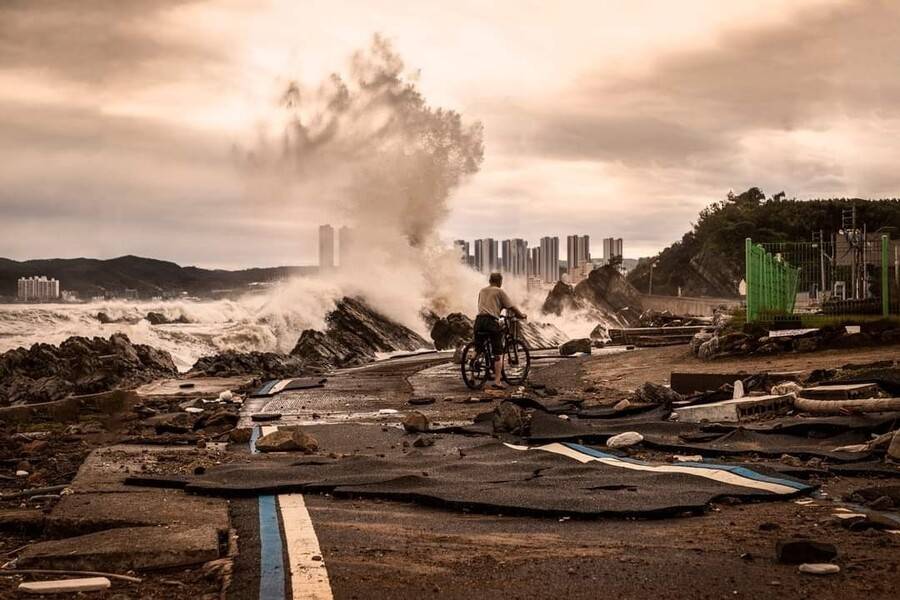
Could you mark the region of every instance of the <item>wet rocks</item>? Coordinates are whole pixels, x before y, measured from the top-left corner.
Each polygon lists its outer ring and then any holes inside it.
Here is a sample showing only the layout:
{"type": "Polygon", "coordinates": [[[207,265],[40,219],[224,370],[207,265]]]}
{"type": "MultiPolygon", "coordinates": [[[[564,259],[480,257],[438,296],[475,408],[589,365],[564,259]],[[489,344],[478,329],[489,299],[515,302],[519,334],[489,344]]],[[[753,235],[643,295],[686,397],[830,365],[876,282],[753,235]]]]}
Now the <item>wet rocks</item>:
{"type": "Polygon", "coordinates": [[[200,358],[190,370],[190,374],[221,377],[229,377],[245,375],[253,375],[268,379],[278,379],[303,376],[305,372],[302,361],[296,357],[269,352],[238,352],[230,350],[218,354],[200,358]]]}
{"type": "Polygon", "coordinates": [[[380,352],[413,351],[430,345],[427,341],[410,329],[378,313],[358,298],[344,297],[326,318],[326,328],[324,332],[310,329],[304,331],[291,353],[306,366],[324,369],[357,366],[373,361],[380,352]]]}
{"type": "Polygon", "coordinates": [[[793,538],[785,540],[779,540],[776,545],[776,555],[778,562],[785,564],[819,563],[832,560],[837,556],[837,549],[834,545],[805,538],[793,538]]]}
{"type": "Polygon", "coordinates": [[[440,350],[455,348],[465,344],[473,338],[473,321],[467,316],[461,313],[450,313],[446,317],[437,319],[432,327],[430,335],[433,341],[435,349],[440,350]]]}
{"type": "Polygon", "coordinates": [[[430,427],[430,421],[425,415],[418,411],[414,411],[405,415],[402,420],[401,423],[404,429],[409,433],[420,433],[427,432],[430,427]]]}
{"type": "Polygon", "coordinates": [[[162,313],[150,311],[146,314],[145,319],[152,325],[182,324],[186,324],[191,322],[183,314],[174,319],[170,319],[162,313]]]}
{"type": "Polygon", "coordinates": [[[683,396],[677,392],[668,387],[650,382],[646,382],[634,392],[633,399],[635,402],[661,405],[668,408],[672,407],[673,403],[683,400],[683,396]]]}
{"type": "Polygon", "coordinates": [[[315,453],[318,449],[318,441],[312,436],[303,431],[297,427],[292,428],[281,428],[258,439],[256,443],[256,449],[261,452],[283,452],[300,451],[306,454],[310,454],[315,453]]]}
{"type": "Polygon", "coordinates": [[[132,344],[126,335],[117,332],[108,339],[100,338],[70,337],[59,345],[37,344],[28,349],[18,348],[0,355],[0,405],[23,404],[58,400],[72,394],[91,394],[118,388],[131,387],[162,377],[176,376],[177,371],[171,356],[166,352],[142,344],[132,344]]]}
{"type": "Polygon", "coordinates": [[[592,342],[590,338],[581,338],[567,341],[559,347],[559,353],[563,356],[570,356],[579,353],[591,353],[592,346],[592,342]]]}
{"type": "Polygon", "coordinates": [[[549,293],[542,307],[543,314],[551,314],[560,315],[566,311],[576,310],[579,306],[579,302],[575,295],[574,287],[560,280],[549,293]]]}

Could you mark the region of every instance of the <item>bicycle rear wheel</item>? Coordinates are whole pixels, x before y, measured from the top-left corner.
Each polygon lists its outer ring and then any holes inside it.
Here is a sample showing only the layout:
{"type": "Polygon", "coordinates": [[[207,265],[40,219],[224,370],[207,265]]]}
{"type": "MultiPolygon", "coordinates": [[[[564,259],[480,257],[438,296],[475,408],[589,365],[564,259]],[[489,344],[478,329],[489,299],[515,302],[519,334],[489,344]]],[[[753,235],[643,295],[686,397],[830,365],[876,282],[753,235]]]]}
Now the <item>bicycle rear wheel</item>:
{"type": "Polygon", "coordinates": [[[505,353],[502,376],[504,381],[511,385],[521,385],[526,381],[530,368],[530,353],[523,341],[517,339],[508,341],[505,353]]]}
{"type": "Polygon", "coordinates": [[[461,356],[461,370],[463,379],[468,388],[473,389],[480,389],[488,379],[489,375],[489,368],[485,359],[485,355],[481,348],[472,341],[464,347],[461,356]]]}

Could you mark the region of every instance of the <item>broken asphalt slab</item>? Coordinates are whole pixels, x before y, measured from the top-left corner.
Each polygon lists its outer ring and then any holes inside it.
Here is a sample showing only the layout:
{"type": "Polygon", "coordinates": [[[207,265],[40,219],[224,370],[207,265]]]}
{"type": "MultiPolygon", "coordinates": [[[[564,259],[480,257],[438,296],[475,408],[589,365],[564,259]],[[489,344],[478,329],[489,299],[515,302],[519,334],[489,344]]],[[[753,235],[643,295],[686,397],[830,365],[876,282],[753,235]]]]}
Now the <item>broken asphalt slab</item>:
{"type": "Polygon", "coordinates": [[[18,556],[17,568],[25,568],[68,570],[124,572],[128,571],[179,567],[202,563],[219,558],[221,547],[220,535],[215,528],[207,526],[187,528],[149,527],[131,527],[112,529],[64,539],[39,542],[27,548],[18,556]]]}
{"type": "MultiPolygon", "coordinates": [[[[469,449],[465,455],[419,449],[391,460],[368,456],[353,456],[337,459],[310,457],[295,461],[256,459],[251,462],[218,466],[199,476],[171,478],[170,484],[193,493],[231,497],[298,492],[328,492],[336,496],[369,497],[417,502],[456,509],[547,516],[614,517],[662,517],[701,512],[715,499],[726,496],[751,500],[766,500],[786,498],[812,491],[815,487],[786,476],[738,467],[703,463],[674,465],[645,463],[572,444],[554,444],[533,450],[494,442],[469,449]]],[[[135,478],[132,483],[146,483],[146,478],[135,478]]],[[[161,485],[165,478],[155,478],[161,485]]]]}

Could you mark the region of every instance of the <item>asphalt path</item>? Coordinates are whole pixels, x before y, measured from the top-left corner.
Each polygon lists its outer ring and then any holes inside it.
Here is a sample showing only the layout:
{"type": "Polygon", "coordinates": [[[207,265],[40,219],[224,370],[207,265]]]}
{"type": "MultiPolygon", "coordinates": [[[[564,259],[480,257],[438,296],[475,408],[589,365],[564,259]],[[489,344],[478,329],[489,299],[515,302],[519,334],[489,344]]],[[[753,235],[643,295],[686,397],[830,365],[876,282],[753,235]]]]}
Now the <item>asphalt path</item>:
{"type": "MultiPolygon", "coordinates": [[[[787,596],[823,599],[856,597],[891,598],[897,579],[900,536],[878,533],[876,541],[826,524],[835,509],[825,497],[801,504],[790,501],[734,505],[718,503],[702,516],[656,519],[578,519],[563,517],[526,517],[433,508],[410,502],[306,494],[302,498],[242,499],[231,501],[233,523],[239,536],[239,554],[229,595],[233,598],[448,598],[718,598],[787,596]],[[843,572],[828,579],[799,574],[796,567],[774,563],[774,541],[789,535],[813,535],[839,545],[843,572]],[[277,544],[265,526],[275,515],[277,544]]],[[[393,360],[333,375],[324,388],[296,391],[246,403],[244,422],[255,412],[279,412],[283,418],[265,426],[304,424],[320,439],[321,454],[387,456],[404,452],[417,436],[402,433],[397,424],[403,411],[419,410],[435,421],[447,424],[467,420],[491,405],[468,400],[474,395],[464,387],[446,356],[427,355],[393,360]],[[416,395],[434,396],[436,403],[420,407],[406,403],[416,395]],[[330,423],[357,423],[336,434],[327,433],[330,423]]],[[[461,452],[479,440],[473,438],[459,443],[461,452]]],[[[537,369],[552,369],[555,362],[549,360],[537,369]]]]}

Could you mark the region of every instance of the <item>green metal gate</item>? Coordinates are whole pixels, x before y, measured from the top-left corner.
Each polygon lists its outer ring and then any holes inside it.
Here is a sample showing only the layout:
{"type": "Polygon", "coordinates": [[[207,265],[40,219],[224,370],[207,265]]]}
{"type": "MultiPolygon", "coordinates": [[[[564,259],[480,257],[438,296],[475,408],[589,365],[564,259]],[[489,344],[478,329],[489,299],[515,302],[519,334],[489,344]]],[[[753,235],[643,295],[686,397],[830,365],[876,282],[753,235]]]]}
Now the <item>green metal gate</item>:
{"type": "Polygon", "coordinates": [[[795,314],[807,315],[805,321],[814,315],[832,318],[853,317],[881,318],[900,315],[900,242],[882,234],[870,234],[856,238],[833,236],[830,241],[820,234],[813,242],[788,242],[757,244],[747,237],[745,245],[746,318],[748,322],[779,319],[795,314]]]}
{"type": "Polygon", "coordinates": [[[799,269],[785,262],[781,256],[771,254],[761,245],[753,243],[748,237],[745,241],[746,265],[746,301],[747,321],[752,322],[764,318],[771,318],[793,314],[799,281],[799,269]]]}

